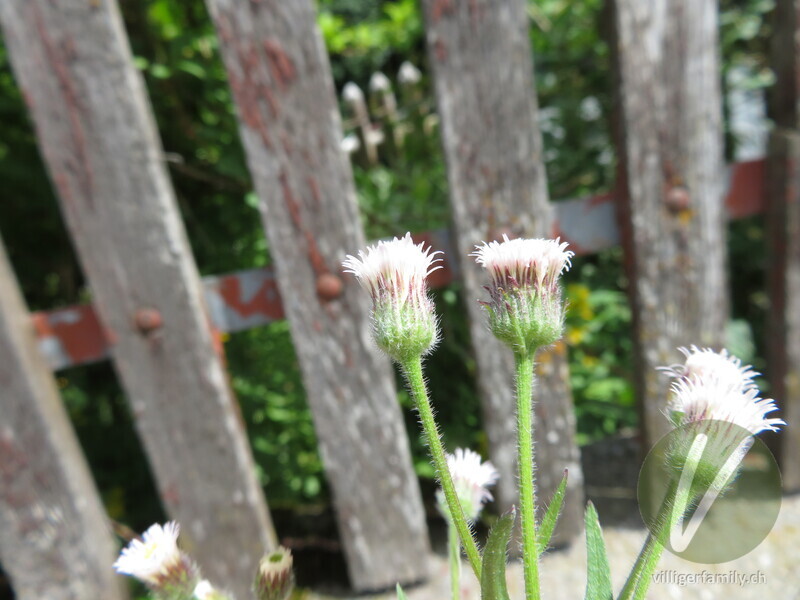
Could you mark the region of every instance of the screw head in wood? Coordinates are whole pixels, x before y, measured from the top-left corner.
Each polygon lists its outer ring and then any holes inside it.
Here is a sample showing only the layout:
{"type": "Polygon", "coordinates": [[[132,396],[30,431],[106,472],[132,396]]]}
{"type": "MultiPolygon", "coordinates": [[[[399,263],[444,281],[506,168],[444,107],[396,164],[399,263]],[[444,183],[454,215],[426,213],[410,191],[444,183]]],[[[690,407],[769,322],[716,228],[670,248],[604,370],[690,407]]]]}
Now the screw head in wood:
{"type": "Polygon", "coordinates": [[[151,308],[143,308],[137,310],[134,317],[135,324],[140,333],[147,335],[159,329],[163,326],[163,319],[161,314],[157,309],[151,308]]]}
{"type": "Polygon", "coordinates": [[[338,276],[328,273],[318,276],[316,283],[316,290],[319,297],[324,300],[329,301],[333,300],[341,296],[343,289],[343,282],[338,276]]]}
{"type": "Polygon", "coordinates": [[[691,203],[691,200],[688,189],[684,186],[672,186],[667,192],[665,198],[665,204],[670,211],[674,213],[678,213],[688,209],[691,203]]]}

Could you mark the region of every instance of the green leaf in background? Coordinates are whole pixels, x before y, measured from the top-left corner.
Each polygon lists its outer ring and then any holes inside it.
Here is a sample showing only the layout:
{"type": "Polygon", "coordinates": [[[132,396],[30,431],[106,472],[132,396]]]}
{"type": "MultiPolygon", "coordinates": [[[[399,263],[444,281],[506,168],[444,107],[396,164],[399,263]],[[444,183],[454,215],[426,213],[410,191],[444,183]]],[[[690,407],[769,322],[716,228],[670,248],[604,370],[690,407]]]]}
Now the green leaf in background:
{"type": "Polygon", "coordinates": [[[491,529],[483,555],[481,578],[481,600],[509,600],[506,582],[506,551],[516,517],[516,509],[512,507],[510,511],[504,514],[491,529]]]}
{"type": "Polygon", "coordinates": [[[568,478],[568,470],[565,468],[563,477],[557,488],[541,522],[538,539],[539,547],[538,551],[540,555],[544,553],[548,546],[557,522],[565,495],[568,478]]]}
{"type": "Polygon", "coordinates": [[[397,585],[396,583],[396,588],[397,600],[407,600],[407,597],[399,583],[397,585]]]}
{"type": "Polygon", "coordinates": [[[609,600],[613,599],[611,583],[610,571],[604,542],[597,512],[592,502],[588,502],[585,516],[585,526],[587,549],[587,584],[585,600],[609,600]]]}

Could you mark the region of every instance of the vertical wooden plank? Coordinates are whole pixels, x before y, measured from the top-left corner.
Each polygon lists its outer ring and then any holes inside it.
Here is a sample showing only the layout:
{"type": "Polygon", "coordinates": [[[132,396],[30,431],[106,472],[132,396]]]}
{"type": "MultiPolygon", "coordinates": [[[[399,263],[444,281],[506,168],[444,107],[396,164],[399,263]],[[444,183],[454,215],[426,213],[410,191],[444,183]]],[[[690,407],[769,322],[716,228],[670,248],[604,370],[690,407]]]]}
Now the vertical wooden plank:
{"type": "Polygon", "coordinates": [[[787,427],[780,435],[779,457],[785,491],[800,491],[800,373],[800,77],[800,0],[778,0],[775,11],[772,62],[777,80],[772,92],[770,111],[776,127],[771,136],[767,166],[767,234],[769,256],[768,285],[770,300],[766,344],[771,395],[777,399],[787,427]]]}
{"type": "MultiPolygon", "coordinates": [[[[486,276],[469,255],[476,243],[500,238],[502,233],[526,237],[551,237],[554,212],[549,204],[539,128],[526,4],[523,0],[478,0],[457,3],[447,0],[423,0],[429,57],[432,65],[447,168],[456,244],[465,288],[472,341],[478,364],[478,380],[483,402],[483,422],[489,438],[491,459],[501,473],[496,496],[503,509],[517,502],[513,372],[513,354],[492,336],[486,324],[486,315],[475,300],[485,296],[486,276]]],[[[561,343],[539,355],[536,393],[536,439],[538,494],[544,500],[550,498],[566,467],[570,469],[570,489],[555,541],[564,542],[579,531],[583,504],[582,475],[574,436],[575,424],[568,381],[565,346],[561,343]]]]}
{"type": "Polygon", "coordinates": [[[126,596],[111,568],[116,549],[104,509],[50,371],[37,347],[31,320],[0,241],[0,408],[0,559],[11,580],[18,600],[83,600],[87,598],[122,599],[126,596]]]}
{"type": "Polygon", "coordinates": [[[316,23],[312,0],[208,0],[240,117],[240,129],[258,194],[280,288],[302,372],[338,519],[352,585],[360,591],[422,579],[427,572],[428,538],[418,484],[411,463],[408,442],[396,396],[389,360],[379,354],[369,332],[369,301],[352,278],[341,279],[342,258],[365,244],[356,202],[352,173],[344,153],[340,150],[341,126],[327,54],[316,23]]]}
{"type": "Polygon", "coordinates": [[[655,442],[670,427],[663,414],[668,387],[654,367],[681,361],[675,347],[694,344],[719,348],[723,344],[728,308],[725,267],[726,243],[723,200],[725,188],[718,39],[718,12],[716,0],[614,0],[614,50],[618,81],[618,209],[628,271],[636,337],[637,389],[642,409],[642,426],[646,444],[655,442]]]}
{"type": "Polygon", "coordinates": [[[101,324],[112,343],[112,359],[126,391],[167,512],[180,523],[187,550],[196,556],[207,577],[241,597],[248,595],[259,557],[276,541],[243,427],[206,314],[198,272],[192,258],[163,160],[161,147],[142,81],[134,66],[116,1],[54,2],[47,0],[16,0],[0,3],[0,18],[13,67],[33,117],[42,151],[82,264],[90,282],[101,324]]]}

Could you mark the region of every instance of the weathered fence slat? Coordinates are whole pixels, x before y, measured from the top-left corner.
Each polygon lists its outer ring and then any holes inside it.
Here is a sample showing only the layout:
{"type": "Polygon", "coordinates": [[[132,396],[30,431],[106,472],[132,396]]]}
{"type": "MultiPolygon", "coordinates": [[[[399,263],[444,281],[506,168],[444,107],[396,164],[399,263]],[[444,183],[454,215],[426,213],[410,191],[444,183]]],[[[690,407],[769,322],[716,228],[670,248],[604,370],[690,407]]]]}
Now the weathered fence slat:
{"type": "Polygon", "coordinates": [[[769,246],[768,289],[770,297],[766,345],[771,393],[778,401],[783,418],[789,426],[780,435],[780,458],[784,489],[788,491],[800,491],[800,373],[800,82],[797,77],[800,66],[800,0],[779,0],[776,6],[773,42],[773,68],[777,77],[770,108],[777,128],[771,133],[766,181],[767,203],[767,238],[769,246]]]}
{"type": "Polygon", "coordinates": [[[675,347],[693,344],[716,347],[723,345],[727,313],[725,218],[723,202],[726,178],[723,162],[723,144],[717,37],[718,17],[716,0],[614,0],[614,52],[618,77],[618,205],[635,326],[637,389],[642,408],[642,428],[647,442],[654,442],[670,427],[663,414],[668,386],[654,367],[680,361],[675,347]]]}
{"type": "Polygon", "coordinates": [[[111,570],[116,548],[101,501],[49,368],[36,348],[35,337],[24,302],[0,241],[0,411],[0,559],[13,584],[18,600],[82,600],[88,598],[120,600],[126,596],[111,570]]]}
{"type": "Polygon", "coordinates": [[[428,537],[418,484],[411,464],[409,448],[388,360],[379,354],[370,338],[368,299],[352,278],[342,279],[340,261],[365,243],[357,207],[351,169],[340,147],[342,133],[328,57],[317,27],[312,0],[261,0],[208,0],[239,114],[240,129],[261,206],[280,291],[301,369],[336,510],[351,583],[358,591],[422,579],[427,574],[428,537]]]}
{"type": "MultiPolygon", "coordinates": [[[[533,81],[533,69],[525,2],[521,0],[478,0],[471,2],[423,0],[429,57],[432,65],[449,182],[457,254],[464,283],[473,346],[478,364],[478,382],[483,402],[483,423],[489,439],[491,459],[501,473],[496,495],[502,510],[517,502],[516,475],[515,401],[512,386],[514,369],[512,353],[493,337],[486,325],[486,318],[476,299],[485,296],[486,276],[469,255],[476,243],[500,238],[502,233],[526,237],[548,237],[553,231],[553,211],[549,204],[537,117],[538,110],[533,81]]],[[[555,540],[565,542],[579,531],[583,499],[582,480],[578,450],[574,440],[575,424],[567,375],[566,348],[562,343],[539,355],[536,420],[537,490],[543,500],[551,496],[567,467],[570,471],[570,489],[555,540]]]]}
{"type": "Polygon", "coordinates": [[[100,323],[112,345],[112,358],[126,392],[167,513],[181,523],[184,545],[199,561],[206,576],[243,598],[248,595],[260,555],[276,541],[243,426],[204,307],[200,280],[181,223],[143,83],[133,64],[116,1],[54,3],[47,0],[0,2],[0,17],[11,61],[33,117],[42,152],[93,293],[100,323]]]}

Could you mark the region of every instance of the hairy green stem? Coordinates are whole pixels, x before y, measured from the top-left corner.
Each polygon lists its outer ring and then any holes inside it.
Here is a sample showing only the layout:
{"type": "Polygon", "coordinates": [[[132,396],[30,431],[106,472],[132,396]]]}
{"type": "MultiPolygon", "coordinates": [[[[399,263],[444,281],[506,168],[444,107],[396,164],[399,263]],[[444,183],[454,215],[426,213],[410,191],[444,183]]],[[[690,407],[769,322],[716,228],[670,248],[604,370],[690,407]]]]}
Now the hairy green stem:
{"type": "Polygon", "coordinates": [[[429,400],[423,376],[421,356],[402,362],[401,367],[406,378],[421,421],[425,440],[429,448],[435,470],[446,499],[452,520],[457,530],[468,559],[476,576],[480,581],[481,573],[481,557],[460,503],[447,464],[445,453],[429,400]]]}
{"type": "Polygon", "coordinates": [[[536,513],[533,437],[533,403],[532,399],[533,383],[534,354],[515,353],[516,363],[517,413],[518,445],[518,459],[521,519],[523,542],[523,565],[526,596],[526,600],[540,600],[540,588],[538,568],[538,546],[535,517],[536,513]]]}
{"type": "Polygon", "coordinates": [[[448,518],[448,536],[451,595],[452,600],[460,600],[460,577],[461,573],[460,546],[459,535],[453,523],[452,518],[448,518]]]}

